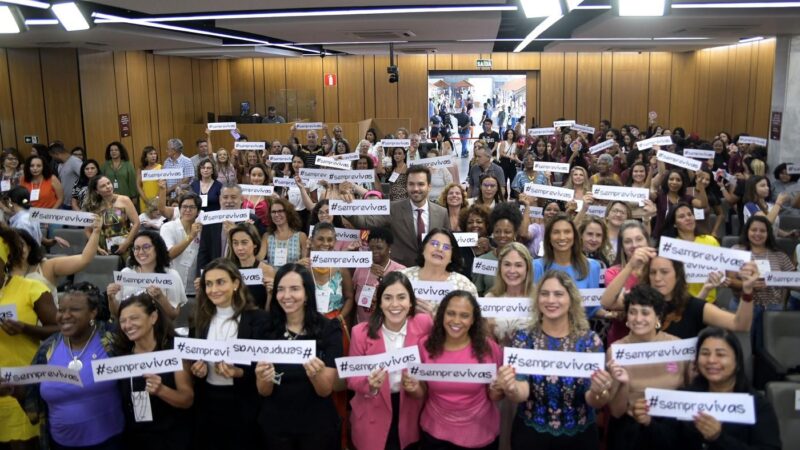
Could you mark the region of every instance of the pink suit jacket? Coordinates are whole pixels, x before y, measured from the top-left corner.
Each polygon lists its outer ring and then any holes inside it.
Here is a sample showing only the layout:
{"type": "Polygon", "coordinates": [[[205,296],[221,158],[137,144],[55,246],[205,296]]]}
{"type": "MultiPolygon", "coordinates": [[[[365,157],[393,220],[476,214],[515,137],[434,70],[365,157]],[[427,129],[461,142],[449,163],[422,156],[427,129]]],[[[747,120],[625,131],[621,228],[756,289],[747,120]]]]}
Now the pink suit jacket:
{"type": "MultiPolygon", "coordinates": [[[[356,377],[347,379],[347,387],[356,393],[351,401],[352,411],[350,423],[352,430],[352,440],[357,450],[384,450],[392,419],[392,407],[390,385],[387,377],[378,394],[374,397],[370,395],[370,388],[366,377],[356,377]]],[[[420,440],[419,417],[424,401],[409,396],[401,388],[398,431],[401,449],[420,440]]],[[[378,329],[378,339],[373,339],[368,336],[368,321],[357,325],[352,329],[349,356],[362,356],[386,353],[382,330],[378,329]]],[[[420,312],[407,320],[407,332],[404,342],[404,347],[416,345],[421,338],[428,335],[433,327],[430,315],[420,312]]]]}

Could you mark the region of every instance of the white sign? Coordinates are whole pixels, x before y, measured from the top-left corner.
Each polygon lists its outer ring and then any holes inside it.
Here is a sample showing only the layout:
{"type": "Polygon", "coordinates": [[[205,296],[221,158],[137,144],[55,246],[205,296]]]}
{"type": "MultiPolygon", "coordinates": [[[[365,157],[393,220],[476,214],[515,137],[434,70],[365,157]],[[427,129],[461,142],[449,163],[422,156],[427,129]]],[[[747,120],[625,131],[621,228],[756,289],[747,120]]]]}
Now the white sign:
{"type": "Polygon", "coordinates": [[[800,272],[791,272],[771,271],[763,276],[766,285],[772,287],[800,287],[800,272]]]}
{"type": "Polygon", "coordinates": [[[470,232],[472,233],[454,233],[458,246],[462,248],[474,247],[477,246],[478,238],[478,233],[470,232]]]}
{"type": "Polygon", "coordinates": [[[767,146],[767,139],[751,136],[740,136],[736,144],[753,144],[765,147],[767,146]]]}
{"type": "Polygon", "coordinates": [[[579,290],[583,299],[583,305],[585,308],[600,307],[601,305],[601,298],[605,289],[603,288],[585,288],[579,290]]]}
{"type": "Polygon", "coordinates": [[[43,208],[30,208],[30,219],[34,222],[63,225],[85,227],[93,225],[96,215],[93,213],[85,212],[43,208]]]}
{"type": "Polygon", "coordinates": [[[678,391],[652,388],[645,388],[645,396],[649,409],[649,416],[674,418],[680,420],[691,421],[699,412],[704,412],[712,416],[721,422],[749,424],[755,424],[755,410],[754,399],[752,395],[741,393],[730,393],[678,391]]]}
{"type": "Polygon", "coordinates": [[[553,126],[555,127],[553,128],[570,127],[574,125],[575,125],[576,121],[574,120],[563,120],[561,121],[554,121],[553,126]]]}
{"type": "Polygon", "coordinates": [[[570,165],[567,163],[561,163],[538,161],[534,161],[534,171],[541,172],[569,173],[570,169],[570,165]]]}
{"type": "Polygon", "coordinates": [[[638,150],[644,150],[649,149],[656,145],[661,146],[669,146],[673,144],[672,140],[670,136],[659,136],[639,141],[636,143],[638,150]]]}
{"type": "Polygon", "coordinates": [[[569,201],[573,199],[574,195],[574,190],[566,188],[532,183],[526,183],[524,187],[524,194],[538,198],[556,199],[555,200],[569,201]]]}
{"type": "Polygon", "coordinates": [[[293,155],[289,154],[289,155],[282,154],[276,155],[271,155],[273,154],[269,155],[268,160],[272,163],[291,163],[293,158],[293,155]]]}
{"type": "Polygon", "coordinates": [[[334,359],[337,369],[340,378],[346,378],[364,376],[368,376],[374,369],[385,370],[390,373],[400,371],[407,368],[411,364],[416,364],[421,363],[418,346],[414,345],[391,352],[365,356],[342,357],[334,359]]]}
{"type": "Polygon", "coordinates": [[[301,122],[299,123],[295,123],[294,125],[296,130],[315,130],[322,129],[323,127],[323,123],[321,122],[301,122]]]}
{"type": "Polygon", "coordinates": [[[764,278],[764,275],[771,272],[771,266],[769,260],[759,259],[757,259],[753,261],[757,266],[760,277],[760,278],[764,278]]]}
{"type": "Polygon", "coordinates": [[[269,196],[273,195],[274,191],[274,186],[264,185],[240,184],[242,195],[250,195],[269,196]]]}
{"type": "Polygon", "coordinates": [[[352,153],[348,153],[335,156],[337,157],[335,158],[348,161],[356,161],[360,159],[361,157],[360,153],[354,153],[356,152],[352,153]]]}
{"type": "Polygon", "coordinates": [[[349,203],[339,200],[333,199],[329,201],[329,215],[390,215],[390,200],[386,199],[368,200],[354,200],[349,203]]]}
{"type": "Polygon", "coordinates": [[[571,130],[582,132],[589,134],[594,134],[596,130],[595,129],[594,127],[583,125],[575,124],[571,126],[571,130]]]}
{"type": "MultiPolygon", "coordinates": [[[[231,355],[231,341],[221,341],[205,339],[200,339],[180,337],[174,337],[174,348],[183,359],[190,360],[200,360],[210,362],[226,362],[231,363],[236,362],[231,355]]],[[[249,363],[249,360],[244,359],[242,363],[249,363]]]]}
{"type": "Polygon", "coordinates": [[[393,147],[401,147],[405,148],[410,146],[410,139],[384,139],[380,141],[380,146],[384,148],[393,147]]]}
{"type": "Polygon", "coordinates": [[[533,136],[541,136],[554,135],[555,133],[555,128],[534,128],[528,130],[528,135],[533,136]]]}
{"type": "Polygon", "coordinates": [[[695,171],[701,170],[702,162],[666,151],[660,149],[657,153],[657,160],[668,164],[695,171]]]}
{"type": "MultiPolygon", "coordinates": [[[[361,239],[361,230],[356,229],[340,228],[335,228],[335,233],[337,241],[357,241],[361,239]]],[[[309,226],[309,236],[313,236],[314,225],[309,226]]]]}
{"type": "Polygon", "coordinates": [[[316,155],[315,165],[319,166],[326,167],[337,169],[348,170],[352,169],[352,163],[349,161],[316,155]]]}
{"type": "Polygon", "coordinates": [[[81,387],[83,386],[79,371],[55,365],[34,365],[30,366],[0,368],[0,380],[3,384],[12,385],[26,385],[37,384],[43,382],[55,382],[69,384],[81,387]]]}
{"type": "Polygon", "coordinates": [[[236,209],[232,210],[203,211],[197,220],[201,223],[205,225],[221,223],[228,221],[233,222],[243,222],[250,219],[251,210],[247,209],[236,209]]]}
{"type": "Polygon", "coordinates": [[[254,362],[266,361],[275,364],[304,364],[316,356],[316,340],[259,340],[237,339],[231,342],[231,354],[237,360],[244,360],[254,362]]]}
{"type": "Polygon", "coordinates": [[[311,267],[328,267],[335,268],[339,267],[352,268],[369,268],[373,265],[372,251],[360,251],[356,252],[350,251],[312,251],[310,257],[311,267]]]}
{"type": "Polygon", "coordinates": [[[669,259],[679,261],[686,263],[700,263],[714,266],[719,270],[739,271],[743,264],[751,260],[751,252],[720,247],[698,244],[692,242],[661,236],[659,250],[659,256],[669,259]]]}
{"type": "Polygon", "coordinates": [[[594,205],[589,205],[587,209],[587,214],[590,215],[596,216],[601,218],[605,217],[606,212],[607,208],[605,205],[596,205],[592,204],[594,205]]]}
{"type": "Polygon", "coordinates": [[[702,208],[693,208],[693,214],[696,220],[700,221],[705,220],[705,210],[702,208]]]}
{"type": "Polygon", "coordinates": [[[408,369],[409,374],[416,379],[422,381],[432,381],[464,383],[490,384],[496,377],[497,366],[494,364],[409,364],[408,369]]]}
{"type": "Polygon", "coordinates": [[[639,188],[620,186],[593,185],[592,190],[592,195],[595,200],[604,200],[630,202],[642,202],[649,199],[650,191],[646,188],[639,188]]]}
{"type": "Polygon", "coordinates": [[[95,382],[107,381],[137,377],[147,374],[157,374],[181,371],[183,368],[181,355],[175,350],[166,350],[104,359],[91,360],[93,378],[95,382]]]}
{"type": "MultiPolygon", "coordinates": [[[[234,149],[239,150],[247,151],[254,150],[266,150],[266,143],[262,141],[249,142],[241,141],[236,141],[234,144],[234,149]]],[[[271,157],[269,161],[272,161],[271,157]]],[[[292,155],[286,155],[291,156],[292,155]]]]}
{"type": "Polygon", "coordinates": [[[6,304],[4,305],[0,305],[0,320],[18,320],[17,309],[16,304],[6,304]]]}
{"type": "Polygon", "coordinates": [[[589,152],[592,154],[595,154],[612,147],[617,143],[614,139],[609,139],[604,141],[589,148],[589,152]]]}
{"type": "Polygon", "coordinates": [[[800,174],[800,164],[793,164],[791,163],[786,165],[787,174],[792,175],[800,174]]]}
{"type": "Polygon", "coordinates": [[[233,130],[237,128],[236,122],[213,122],[206,124],[209,131],[233,130]]]}
{"type": "Polygon", "coordinates": [[[533,304],[531,299],[527,297],[479,297],[477,300],[481,308],[481,313],[484,318],[506,318],[510,319],[529,318],[532,312],[533,304]]]}
{"type": "Polygon", "coordinates": [[[543,215],[544,209],[543,207],[533,206],[535,207],[529,207],[529,217],[532,218],[536,219],[540,219],[544,217],[543,215]]]}
{"type": "Polygon", "coordinates": [[[481,258],[475,258],[473,262],[472,270],[473,274],[479,274],[491,276],[496,276],[499,263],[497,260],[492,260],[481,258]]]}
{"type": "Polygon", "coordinates": [[[447,281],[442,282],[436,281],[432,281],[412,280],[411,283],[414,290],[415,296],[418,299],[428,300],[433,302],[438,303],[442,300],[442,298],[450,292],[455,290],[455,286],[451,282],[447,281]]]}
{"type": "Polygon", "coordinates": [[[373,183],[375,180],[375,170],[350,170],[344,171],[338,170],[301,168],[300,173],[301,179],[305,182],[316,180],[322,180],[332,184],[338,184],[349,181],[355,184],[368,183],[373,183]]]}
{"type": "Polygon", "coordinates": [[[538,350],[504,347],[504,365],[511,365],[518,374],[552,376],[590,378],[593,372],[605,367],[605,354],[601,352],[573,352],[538,350]]]}
{"type": "Polygon", "coordinates": [[[250,269],[240,269],[240,273],[245,284],[246,285],[263,285],[263,272],[261,268],[254,268],[250,269]]]}
{"type": "Polygon", "coordinates": [[[714,150],[690,149],[683,149],[683,156],[689,158],[694,158],[704,160],[715,159],[715,154],[714,150]]]}
{"type": "Polygon", "coordinates": [[[685,279],[687,283],[704,283],[708,279],[708,275],[712,272],[717,272],[721,270],[716,267],[708,265],[689,263],[684,264],[685,275],[686,275],[685,279]]]}
{"type": "Polygon", "coordinates": [[[184,178],[183,169],[179,168],[174,169],[148,170],[141,170],[142,177],[142,181],[172,180],[180,180],[184,178]]]}
{"type": "Polygon", "coordinates": [[[408,164],[412,166],[416,165],[420,165],[432,168],[447,168],[453,166],[453,159],[451,155],[445,156],[421,159],[417,160],[413,160],[408,164]]]}
{"type": "Polygon", "coordinates": [[[177,285],[177,279],[172,274],[166,273],[144,273],[128,272],[114,271],[113,274],[114,283],[115,283],[125,286],[132,286],[144,288],[151,286],[155,286],[164,289],[176,287],[177,285]]]}
{"type": "Polygon", "coordinates": [[[296,182],[294,178],[286,177],[277,177],[272,179],[272,183],[273,187],[285,187],[290,188],[296,186],[296,182]]]}
{"type": "Polygon", "coordinates": [[[636,343],[630,344],[620,344],[616,343],[611,346],[611,352],[612,358],[618,365],[627,366],[662,363],[677,361],[694,361],[696,350],[697,338],[689,338],[669,341],[636,343]]]}

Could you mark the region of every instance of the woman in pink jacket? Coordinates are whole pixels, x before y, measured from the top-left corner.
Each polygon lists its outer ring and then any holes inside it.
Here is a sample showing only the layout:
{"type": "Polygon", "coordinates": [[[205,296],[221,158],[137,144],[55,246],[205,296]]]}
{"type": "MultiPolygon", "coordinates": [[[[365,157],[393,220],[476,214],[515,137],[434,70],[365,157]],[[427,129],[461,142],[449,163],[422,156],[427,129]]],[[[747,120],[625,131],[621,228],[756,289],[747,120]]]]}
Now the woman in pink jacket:
{"type": "MultiPolygon", "coordinates": [[[[366,377],[347,378],[348,387],[356,392],[351,402],[352,409],[351,422],[353,443],[358,450],[402,450],[418,442],[420,437],[419,418],[423,403],[423,399],[412,397],[404,388],[408,383],[403,382],[407,375],[400,372],[388,373],[384,370],[377,370],[366,377]]],[[[432,327],[432,319],[427,313],[415,314],[416,301],[411,283],[406,276],[399,272],[391,272],[384,276],[377,288],[377,306],[368,320],[355,326],[351,332],[350,356],[374,355],[394,351],[404,347],[415,346],[422,337],[428,336],[432,327]]]]}

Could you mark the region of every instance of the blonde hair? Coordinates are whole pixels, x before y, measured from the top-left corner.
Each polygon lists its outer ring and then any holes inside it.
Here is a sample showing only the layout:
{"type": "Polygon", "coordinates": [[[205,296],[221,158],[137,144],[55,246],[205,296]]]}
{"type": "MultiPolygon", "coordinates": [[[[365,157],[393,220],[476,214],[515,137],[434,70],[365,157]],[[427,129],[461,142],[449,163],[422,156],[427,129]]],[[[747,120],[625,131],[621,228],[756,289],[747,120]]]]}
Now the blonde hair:
{"type": "Polygon", "coordinates": [[[570,276],[564,272],[556,270],[547,270],[536,285],[534,293],[531,325],[531,329],[541,328],[543,319],[542,315],[539,310],[539,296],[543,283],[550,279],[556,278],[566,290],[570,298],[570,303],[568,313],[568,319],[570,331],[570,335],[575,336],[581,335],[587,332],[590,328],[583,305],[583,300],[579,290],[570,276]]]}
{"type": "Polygon", "coordinates": [[[572,172],[576,170],[581,170],[584,175],[584,181],[582,187],[585,193],[587,192],[591,192],[592,188],[591,181],[590,177],[586,169],[580,166],[574,166],[570,171],[567,177],[564,187],[571,189],[575,188],[572,181],[572,172]]]}
{"type": "Polygon", "coordinates": [[[753,159],[750,163],[750,167],[753,174],[759,176],[764,176],[766,168],[765,164],[762,160],[758,159],[753,159]]]}
{"type": "Polygon", "coordinates": [[[488,292],[495,297],[502,297],[506,295],[507,286],[501,275],[501,269],[503,260],[514,251],[521,256],[525,262],[526,268],[526,274],[523,286],[525,287],[525,296],[530,297],[533,301],[533,281],[532,258],[528,249],[522,244],[518,242],[511,242],[504,247],[499,253],[498,258],[498,267],[493,287],[488,292]]]}

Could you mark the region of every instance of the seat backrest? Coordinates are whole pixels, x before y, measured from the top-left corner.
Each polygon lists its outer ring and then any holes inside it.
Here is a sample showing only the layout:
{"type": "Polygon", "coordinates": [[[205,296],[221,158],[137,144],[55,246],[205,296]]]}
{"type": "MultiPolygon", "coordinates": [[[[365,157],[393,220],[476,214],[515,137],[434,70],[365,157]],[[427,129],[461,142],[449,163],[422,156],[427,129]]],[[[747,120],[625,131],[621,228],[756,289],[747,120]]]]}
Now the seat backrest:
{"type": "Polygon", "coordinates": [[[55,237],[59,237],[70,243],[70,247],[66,248],[56,245],[50,248],[50,254],[71,255],[80,254],[84,249],[88,240],[83,229],[56,228],[53,232],[55,237]]]}
{"type": "Polygon", "coordinates": [[[723,236],[722,238],[721,245],[722,247],[731,248],[731,247],[739,242],[739,236],[734,236],[728,235],[730,236],[723,236]]]}
{"type": "Polygon", "coordinates": [[[715,305],[724,310],[729,310],[730,304],[733,297],[733,293],[731,289],[727,287],[718,287],[716,290],[717,293],[715,301],[715,305]]]}
{"type": "Polygon", "coordinates": [[[800,411],[795,409],[795,400],[796,392],[800,390],[800,383],[788,382],[771,382],[766,385],[766,397],[774,409],[778,420],[782,444],[782,448],[787,449],[796,449],[800,448],[800,411]]]}
{"type": "Polygon", "coordinates": [[[746,376],[750,386],[752,387],[754,380],[753,376],[754,366],[754,358],[751,341],[750,334],[749,332],[735,332],[734,334],[738,340],[743,352],[743,362],[746,376]]]}
{"type": "Polygon", "coordinates": [[[795,251],[795,249],[798,244],[798,240],[795,238],[777,238],[776,242],[778,249],[784,252],[791,260],[791,258],[795,251]]]}
{"type": "Polygon", "coordinates": [[[796,216],[791,216],[781,215],[779,223],[781,229],[789,231],[795,229],[800,229],[800,217],[796,216]]]}
{"type": "Polygon", "coordinates": [[[800,333],[800,311],[766,311],[763,316],[764,324],[764,347],[766,351],[780,362],[787,368],[792,368],[800,366],[800,333]]]}

